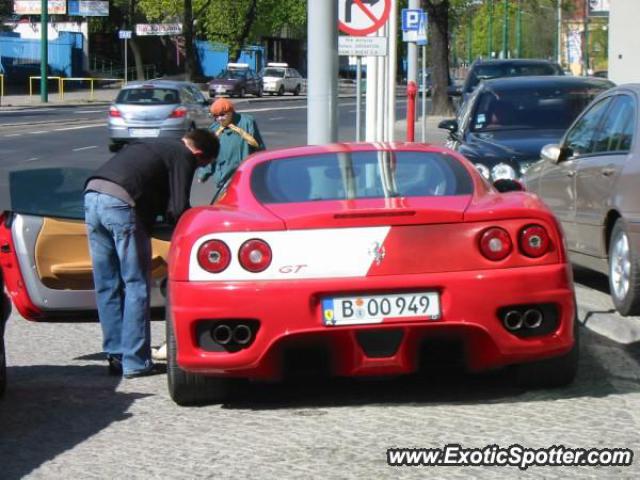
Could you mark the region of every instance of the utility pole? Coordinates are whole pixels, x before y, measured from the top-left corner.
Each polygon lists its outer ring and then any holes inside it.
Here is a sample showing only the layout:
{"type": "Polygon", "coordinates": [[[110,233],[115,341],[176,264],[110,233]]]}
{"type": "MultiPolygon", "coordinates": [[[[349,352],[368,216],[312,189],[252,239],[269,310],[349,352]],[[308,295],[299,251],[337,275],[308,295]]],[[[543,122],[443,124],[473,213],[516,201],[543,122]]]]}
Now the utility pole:
{"type": "Polygon", "coordinates": [[[561,0],[556,0],[557,14],[557,29],[555,39],[555,57],[557,60],[557,62],[560,66],[562,63],[562,5],[561,0]]]}
{"type": "Polygon", "coordinates": [[[337,138],[337,88],[338,66],[338,38],[337,34],[338,14],[338,2],[332,1],[309,1],[308,6],[308,17],[314,21],[308,21],[308,52],[307,139],[308,144],[315,145],[335,142],[337,138]]]}
{"type": "Polygon", "coordinates": [[[41,34],[41,75],[40,84],[41,102],[46,103],[48,102],[48,30],[48,0],[41,0],[41,20],[40,24],[41,34]]]}
{"type": "Polygon", "coordinates": [[[518,58],[522,58],[522,0],[517,0],[517,7],[516,30],[516,50],[518,58]]]}
{"type": "Polygon", "coordinates": [[[509,24],[508,0],[503,0],[503,27],[502,58],[508,58],[509,46],[509,27],[508,22],[509,24]]]}
{"type": "Polygon", "coordinates": [[[489,0],[488,23],[488,47],[487,45],[488,51],[488,58],[492,58],[493,52],[493,21],[494,7],[493,0],[489,0]]]}
{"type": "Polygon", "coordinates": [[[584,34],[583,57],[583,75],[588,75],[590,58],[589,57],[589,19],[588,15],[589,1],[585,0],[584,3],[584,34]]]}
{"type": "Polygon", "coordinates": [[[467,25],[467,62],[470,66],[473,60],[472,49],[472,34],[473,22],[472,15],[468,12],[467,25]]]}

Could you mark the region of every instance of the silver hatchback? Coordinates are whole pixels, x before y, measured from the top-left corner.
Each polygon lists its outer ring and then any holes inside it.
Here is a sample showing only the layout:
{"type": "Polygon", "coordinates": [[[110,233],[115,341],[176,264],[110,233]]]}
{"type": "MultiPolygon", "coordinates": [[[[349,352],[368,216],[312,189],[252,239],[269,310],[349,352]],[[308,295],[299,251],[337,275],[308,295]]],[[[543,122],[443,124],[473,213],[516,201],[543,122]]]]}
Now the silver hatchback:
{"type": "Polygon", "coordinates": [[[160,80],[130,83],[121,89],[109,110],[108,121],[111,151],[116,151],[125,143],[133,140],[166,137],[180,138],[190,129],[208,127],[212,121],[209,114],[210,101],[203,95],[195,84],[187,82],[160,80]]]}

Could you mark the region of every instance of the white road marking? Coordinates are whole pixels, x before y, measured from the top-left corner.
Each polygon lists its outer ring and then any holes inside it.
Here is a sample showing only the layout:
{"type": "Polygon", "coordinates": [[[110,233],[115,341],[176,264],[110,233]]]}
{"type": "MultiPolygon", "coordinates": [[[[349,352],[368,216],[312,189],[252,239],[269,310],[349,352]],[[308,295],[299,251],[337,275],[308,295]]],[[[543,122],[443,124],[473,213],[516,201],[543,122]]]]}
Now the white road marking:
{"type": "Polygon", "coordinates": [[[9,134],[5,135],[5,137],[16,137],[22,135],[20,134],[9,134]]]}
{"type": "Polygon", "coordinates": [[[94,113],[105,113],[108,111],[106,110],[81,110],[83,111],[78,111],[72,112],[75,114],[94,113]]]}
{"type": "Polygon", "coordinates": [[[273,121],[282,120],[283,120],[287,117],[272,117],[267,120],[273,121]]]}
{"type": "Polygon", "coordinates": [[[25,162],[31,162],[37,160],[38,160],[39,157],[33,157],[31,158],[26,160],[25,162]]]}
{"type": "MultiPolygon", "coordinates": [[[[51,111],[56,109],[54,108],[42,108],[38,109],[28,109],[29,113],[34,112],[38,112],[51,111]]],[[[7,114],[16,113],[16,111],[14,110],[10,110],[8,111],[0,111],[0,114],[7,114]]]]}
{"type": "Polygon", "coordinates": [[[108,125],[105,123],[102,123],[98,124],[94,124],[71,127],[68,127],[56,129],[53,131],[63,131],[74,130],[90,128],[98,127],[108,125]]]}
{"type": "Polygon", "coordinates": [[[30,132],[27,133],[34,135],[49,133],[49,131],[34,131],[30,132]]]}
{"type": "Polygon", "coordinates": [[[73,149],[71,150],[75,152],[86,150],[98,148],[96,145],[92,145],[94,146],[81,147],[73,149]]]}

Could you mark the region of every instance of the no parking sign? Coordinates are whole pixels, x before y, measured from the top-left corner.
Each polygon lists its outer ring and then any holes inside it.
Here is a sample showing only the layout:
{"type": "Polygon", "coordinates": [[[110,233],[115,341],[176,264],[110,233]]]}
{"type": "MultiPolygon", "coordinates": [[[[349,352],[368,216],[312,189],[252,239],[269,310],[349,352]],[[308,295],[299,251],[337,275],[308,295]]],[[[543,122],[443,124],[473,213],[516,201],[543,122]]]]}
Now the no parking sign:
{"type": "Polygon", "coordinates": [[[353,36],[365,36],[378,30],[384,26],[389,17],[391,6],[391,0],[339,0],[338,9],[338,26],[341,31],[353,36]]]}

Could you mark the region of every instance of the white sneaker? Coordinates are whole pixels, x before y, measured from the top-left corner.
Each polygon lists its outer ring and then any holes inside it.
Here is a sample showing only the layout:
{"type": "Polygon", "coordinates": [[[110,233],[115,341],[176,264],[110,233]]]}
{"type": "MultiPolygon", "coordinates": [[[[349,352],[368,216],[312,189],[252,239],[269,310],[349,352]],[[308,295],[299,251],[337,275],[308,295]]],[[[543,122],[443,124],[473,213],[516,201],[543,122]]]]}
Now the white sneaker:
{"type": "Polygon", "coordinates": [[[161,345],[161,346],[157,348],[153,348],[151,354],[153,360],[160,361],[166,361],[167,359],[167,347],[166,342],[161,345]]]}

